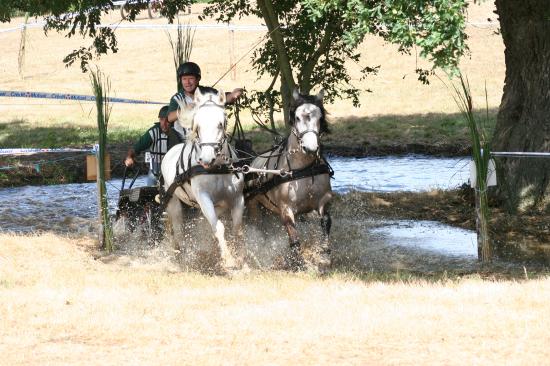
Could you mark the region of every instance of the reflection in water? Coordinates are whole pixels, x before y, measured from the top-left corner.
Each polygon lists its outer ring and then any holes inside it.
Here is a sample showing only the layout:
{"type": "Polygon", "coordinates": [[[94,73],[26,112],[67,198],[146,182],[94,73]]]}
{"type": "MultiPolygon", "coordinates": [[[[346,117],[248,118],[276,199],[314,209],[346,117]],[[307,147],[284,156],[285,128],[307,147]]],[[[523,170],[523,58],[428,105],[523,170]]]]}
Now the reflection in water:
{"type": "Polygon", "coordinates": [[[385,227],[386,222],[382,222],[374,220],[358,220],[352,217],[339,217],[334,220],[331,242],[333,246],[333,266],[342,270],[365,272],[387,272],[404,271],[428,273],[450,270],[463,272],[474,271],[479,268],[480,263],[470,249],[472,233],[458,229],[456,236],[452,233],[455,229],[442,225],[429,222],[418,223],[406,221],[389,222],[390,227],[385,227]],[[408,235],[403,226],[410,226],[412,233],[416,231],[417,235],[408,235]],[[439,230],[444,231],[443,240],[439,241],[439,230]],[[457,239],[456,243],[450,242],[452,236],[457,239]]]}

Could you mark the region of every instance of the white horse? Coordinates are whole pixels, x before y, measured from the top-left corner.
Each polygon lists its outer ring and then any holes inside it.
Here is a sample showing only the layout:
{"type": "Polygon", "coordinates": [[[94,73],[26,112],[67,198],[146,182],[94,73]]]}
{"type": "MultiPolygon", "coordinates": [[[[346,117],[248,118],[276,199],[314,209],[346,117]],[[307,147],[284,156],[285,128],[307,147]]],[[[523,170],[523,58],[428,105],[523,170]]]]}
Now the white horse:
{"type": "MultiPolygon", "coordinates": [[[[224,235],[225,229],[218,216],[227,209],[231,210],[233,233],[242,237],[242,218],[244,207],[243,190],[244,178],[242,173],[234,173],[228,168],[231,162],[237,155],[226,139],[225,95],[221,90],[218,94],[210,93],[202,94],[198,88],[194,96],[194,107],[187,106],[183,100],[179,100],[178,123],[184,118],[184,114],[192,112],[192,121],[191,130],[185,144],[179,144],[170,149],[164,157],[161,166],[167,202],[166,210],[171,220],[176,250],[180,249],[178,241],[183,239],[183,213],[180,201],[190,206],[199,207],[210,224],[219,248],[224,270],[235,269],[239,263],[229,249],[224,235]]],[[[241,240],[237,240],[239,245],[243,245],[241,240]]]]}
{"type": "Polygon", "coordinates": [[[255,158],[250,167],[260,171],[265,169],[290,172],[292,176],[283,177],[275,176],[271,173],[263,174],[257,174],[253,179],[247,180],[245,193],[250,209],[254,210],[257,202],[279,215],[287,231],[290,244],[290,255],[286,258],[288,266],[294,270],[303,266],[299,237],[295,223],[295,216],[317,210],[321,217],[321,226],[324,240],[318,267],[330,267],[329,246],[328,238],[331,226],[331,219],[327,205],[332,197],[330,178],[333,172],[328,164],[321,154],[319,136],[322,132],[328,132],[328,126],[325,117],[325,110],[322,102],[324,91],[315,96],[299,94],[295,89],[290,109],[290,120],[291,132],[287,139],[276,148],[255,158]]]}

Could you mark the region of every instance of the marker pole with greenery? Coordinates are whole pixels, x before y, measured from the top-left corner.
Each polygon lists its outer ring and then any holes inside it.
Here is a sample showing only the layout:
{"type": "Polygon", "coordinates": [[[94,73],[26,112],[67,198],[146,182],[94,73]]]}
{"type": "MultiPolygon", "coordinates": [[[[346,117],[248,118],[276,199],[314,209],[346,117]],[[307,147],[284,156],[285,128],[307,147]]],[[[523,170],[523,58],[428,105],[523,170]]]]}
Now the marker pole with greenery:
{"type": "MultiPolygon", "coordinates": [[[[189,22],[185,29],[182,28],[178,17],[177,39],[173,40],[169,32],[166,32],[172,49],[174,65],[177,73],[178,66],[183,63],[189,61],[191,55],[196,28],[191,28],[189,22]]],[[[183,88],[176,74],[177,84],[177,88],[178,92],[183,92],[183,88]]]]}
{"type": "Polygon", "coordinates": [[[29,15],[28,11],[27,13],[26,11],[25,16],[24,23],[21,32],[21,37],[19,50],[18,57],[18,71],[20,76],[22,77],[23,75],[23,70],[25,58],[26,49],[27,33],[27,27],[29,15]]]}
{"type": "Polygon", "coordinates": [[[99,236],[101,247],[110,252],[113,250],[113,234],[108,209],[108,204],[105,177],[105,162],[107,139],[107,130],[110,113],[112,108],[109,103],[108,95],[110,90],[110,82],[108,78],[103,81],[104,75],[97,69],[95,72],[91,70],[91,80],[93,92],[96,98],[97,118],[97,122],[99,134],[99,148],[96,155],[98,163],[97,175],[98,197],[100,225],[99,236]]]}
{"type": "MultiPolygon", "coordinates": [[[[491,261],[492,253],[489,230],[489,219],[488,196],[487,192],[488,184],[487,180],[490,155],[490,145],[485,133],[482,124],[474,117],[472,98],[468,80],[460,74],[460,87],[453,85],[454,91],[454,98],[459,108],[469,127],[472,143],[472,155],[476,169],[475,195],[476,203],[476,212],[477,218],[476,222],[478,247],[478,257],[482,262],[491,261]]],[[[486,118],[488,122],[488,108],[487,106],[486,118]]]]}

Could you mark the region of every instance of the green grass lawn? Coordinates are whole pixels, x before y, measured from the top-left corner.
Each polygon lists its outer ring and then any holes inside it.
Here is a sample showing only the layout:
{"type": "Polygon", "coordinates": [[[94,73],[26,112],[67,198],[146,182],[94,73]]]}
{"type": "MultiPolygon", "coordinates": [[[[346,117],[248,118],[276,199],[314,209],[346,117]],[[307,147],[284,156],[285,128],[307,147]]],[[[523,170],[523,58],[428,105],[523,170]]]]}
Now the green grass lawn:
{"type": "MultiPolygon", "coordinates": [[[[48,148],[71,147],[80,147],[97,143],[98,137],[98,131],[96,127],[88,126],[82,126],[64,123],[60,124],[52,124],[42,127],[26,123],[23,119],[6,123],[0,123],[0,146],[7,148],[13,148],[17,147],[28,148],[48,148]]],[[[124,143],[134,141],[146,131],[138,127],[131,128],[115,127],[109,129],[109,143],[124,143]]]]}

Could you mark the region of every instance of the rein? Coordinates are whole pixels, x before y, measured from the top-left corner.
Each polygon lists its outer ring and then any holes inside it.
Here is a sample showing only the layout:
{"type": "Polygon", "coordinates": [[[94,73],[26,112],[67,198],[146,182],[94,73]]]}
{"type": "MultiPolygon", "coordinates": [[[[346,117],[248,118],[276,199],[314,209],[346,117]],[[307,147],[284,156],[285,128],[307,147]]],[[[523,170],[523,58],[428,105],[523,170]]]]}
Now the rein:
{"type": "MultiPolygon", "coordinates": [[[[199,165],[192,167],[181,174],[177,175],[167,191],[161,193],[161,199],[163,210],[165,209],[168,202],[172,197],[175,191],[178,187],[182,187],[185,192],[189,198],[188,194],[182,186],[192,178],[199,175],[210,174],[229,174],[234,172],[230,165],[225,165],[215,166],[211,168],[207,169],[199,165]]],[[[189,200],[193,203],[196,204],[196,201],[189,200]]]]}
{"type": "MultiPolygon", "coordinates": [[[[172,197],[176,189],[181,186],[183,190],[183,185],[187,182],[192,178],[199,175],[210,174],[229,174],[235,172],[230,165],[225,164],[223,165],[217,165],[207,169],[199,165],[193,166],[186,170],[182,173],[177,175],[167,191],[162,192],[162,184],[161,187],[161,200],[164,211],[168,202],[172,197]]],[[[192,201],[193,204],[197,202],[192,201]]],[[[185,192],[189,196],[189,195],[185,192]]]]}
{"type": "MultiPolygon", "coordinates": [[[[243,191],[245,199],[249,199],[259,194],[264,194],[281,184],[300,179],[310,177],[314,177],[318,175],[328,174],[332,178],[334,174],[334,171],[330,165],[324,157],[321,157],[322,162],[317,159],[310,165],[300,169],[286,171],[280,170],[286,174],[280,174],[275,176],[270,180],[255,187],[247,188],[243,191]]],[[[253,171],[249,171],[252,173],[258,175],[253,171]]],[[[271,172],[266,170],[260,170],[262,171],[271,172]]]]}
{"type": "MultiPolygon", "coordinates": [[[[252,198],[259,194],[264,194],[281,184],[291,181],[309,177],[314,177],[318,175],[327,174],[333,178],[334,171],[324,156],[320,155],[320,149],[317,153],[317,158],[309,165],[303,168],[297,169],[292,169],[291,166],[289,156],[295,153],[294,149],[287,149],[289,138],[288,138],[275,148],[258,156],[267,158],[263,169],[253,168],[246,165],[241,168],[246,175],[245,181],[256,180],[256,185],[244,189],[245,200],[252,198]],[[279,169],[279,165],[282,156],[286,161],[290,170],[279,169]],[[265,169],[272,158],[276,158],[274,169],[265,169]],[[261,183],[261,176],[265,177],[267,173],[275,176],[267,181],[261,183]],[[267,153],[271,154],[268,156],[262,156],[267,153]]],[[[299,134],[294,127],[291,133],[295,135],[298,139],[299,144],[302,136],[308,132],[314,132],[319,139],[319,133],[314,130],[307,130],[299,134]]]]}

